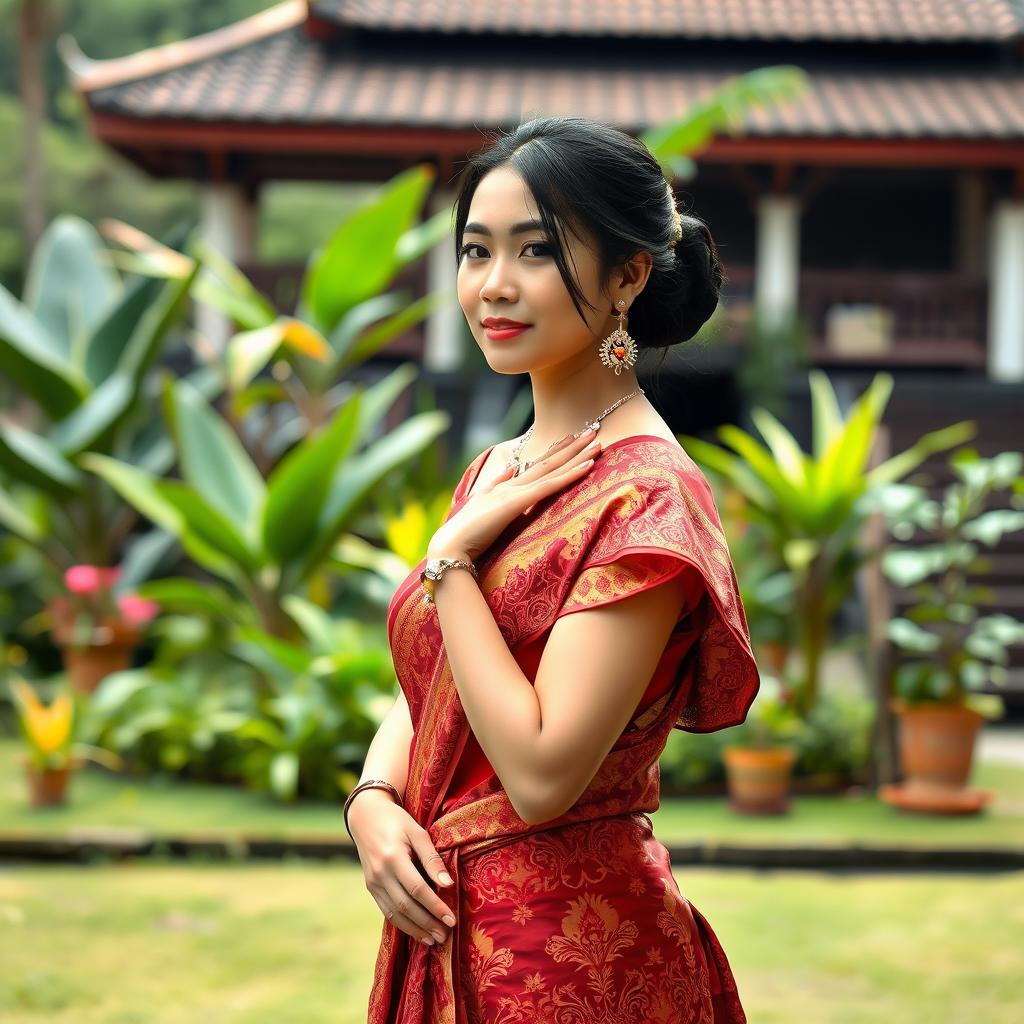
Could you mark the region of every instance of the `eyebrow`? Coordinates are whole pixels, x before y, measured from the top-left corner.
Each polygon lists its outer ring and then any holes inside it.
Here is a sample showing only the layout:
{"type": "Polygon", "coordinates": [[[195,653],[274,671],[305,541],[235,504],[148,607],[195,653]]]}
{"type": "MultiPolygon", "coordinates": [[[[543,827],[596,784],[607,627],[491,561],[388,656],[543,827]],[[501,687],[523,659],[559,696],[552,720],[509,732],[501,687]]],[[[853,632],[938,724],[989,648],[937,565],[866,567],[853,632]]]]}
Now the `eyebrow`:
{"type": "MultiPolygon", "coordinates": [[[[542,221],[536,219],[522,222],[511,225],[510,234],[514,235],[538,229],[544,229],[545,226],[542,221]]],[[[472,222],[465,225],[464,230],[465,233],[475,233],[487,236],[491,236],[491,230],[482,224],[477,222],[472,222]]]]}

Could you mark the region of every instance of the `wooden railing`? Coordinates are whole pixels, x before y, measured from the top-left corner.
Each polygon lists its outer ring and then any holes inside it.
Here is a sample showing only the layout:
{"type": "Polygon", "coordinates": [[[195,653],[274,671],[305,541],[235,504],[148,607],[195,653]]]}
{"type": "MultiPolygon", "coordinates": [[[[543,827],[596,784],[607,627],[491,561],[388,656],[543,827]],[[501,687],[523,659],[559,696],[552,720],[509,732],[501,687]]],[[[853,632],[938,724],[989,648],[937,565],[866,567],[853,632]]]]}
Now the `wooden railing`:
{"type": "MultiPolygon", "coordinates": [[[[898,366],[983,368],[986,361],[988,282],[987,275],[949,271],[928,272],[849,270],[824,270],[809,268],[801,270],[798,291],[798,306],[810,329],[813,363],[857,363],[898,366]],[[837,351],[829,342],[829,310],[854,305],[881,307],[891,315],[891,342],[886,351],[857,352],[837,351]]],[[[754,267],[731,265],[727,267],[726,301],[752,302],[753,296],[754,267]]]]}

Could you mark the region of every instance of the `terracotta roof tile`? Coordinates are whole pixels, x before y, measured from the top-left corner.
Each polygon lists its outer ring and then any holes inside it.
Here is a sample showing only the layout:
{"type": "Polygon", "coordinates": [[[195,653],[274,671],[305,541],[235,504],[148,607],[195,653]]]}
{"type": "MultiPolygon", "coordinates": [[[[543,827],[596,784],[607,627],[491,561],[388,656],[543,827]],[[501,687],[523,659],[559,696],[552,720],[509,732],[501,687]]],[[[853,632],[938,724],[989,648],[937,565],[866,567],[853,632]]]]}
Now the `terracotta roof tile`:
{"type": "Polygon", "coordinates": [[[388,31],[498,33],[511,35],[634,36],[642,35],[696,38],[805,40],[818,39],[937,41],[941,40],[1006,40],[1022,34],[1024,16],[1015,0],[557,0],[395,0],[314,0],[311,7],[318,17],[355,27],[388,31]]]}
{"type": "MultiPolygon", "coordinates": [[[[138,79],[89,91],[87,97],[93,109],[135,118],[241,122],[434,127],[514,126],[527,115],[572,113],[611,121],[636,132],[680,112],[726,79],[749,68],[738,64],[703,66],[673,60],[608,63],[603,53],[577,54],[572,61],[510,49],[482,58],[404,50],[389,54],[355,52],[312,40],[297,26],[216,55],[138,79]]],[[[922,69],[896,64],[808,69],[811,89],[797,103],[751,110],[745,127],[750,134],[813,137],[897,138],[906,137],[1024,139],[1024,72],[959,67],[922,69]]]]}

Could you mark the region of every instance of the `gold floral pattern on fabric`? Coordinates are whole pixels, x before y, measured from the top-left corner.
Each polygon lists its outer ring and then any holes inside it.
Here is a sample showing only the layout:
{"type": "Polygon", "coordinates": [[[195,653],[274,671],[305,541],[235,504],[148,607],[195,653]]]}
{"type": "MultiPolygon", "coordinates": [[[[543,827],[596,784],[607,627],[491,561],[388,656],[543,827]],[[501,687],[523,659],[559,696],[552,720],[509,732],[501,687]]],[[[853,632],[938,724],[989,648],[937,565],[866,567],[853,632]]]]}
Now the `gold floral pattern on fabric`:
{"type": "Polygon", "coordinates": [[[668,869],[667,851],[654,840],[648,825],[622,819],[545,832],[464,863],[463,874],[467,894],[460,912],[473,921],[464,932],[462,958],[468,967],[459,980],[468,1022],[527,1021],[561,1024],[615,1024],[636,1021],[706,1024],[745,1019],[724,953],[705,922],[680,893],[668,869]],[[477,885],[481,873],[497,878],[503,866],[529,884],[538,913],[521,922],[509,910],[509,898],[477,885]],[[579,853],[590,863],[598,863],[610,847],[614,866],[601,872],[602,882],[570,886],[563,898],[545,899],[542,894],[562,891],[546,877],[559,875],[568,855],[579,853]]]}
{"type": "MultiPolygon", "coordinates": [[[[436,607],[421,602],[417,566],[396,592],[388,612],[388,635],[400,684],[415,727],[404,805],[426,831],[456,883],[437,892],[458,918],[447,942],[425,948],[384,920],[369,1007],[369,1024],[458,1024],[524,1021],[564,1024],[658,1021],[686,1024],[743,1024],[745,1018],[727,959],[707,921],[679,894],[664,847],[653,838],[648,816],[660,806],[659,758],[673,727],[709,730],[742,721],[759,684],[742,605],[709,486],[684,451],[663,439],[637,438],[609,444],[590,474],[517,518],[477,561],[480,589],[510,649],[549,630],[557,617],[631,594],[687,562],[699,569],[714,608],[676,685],[630,722],[577,802],[557,819],[531,826],[518,817],[496,775],[440,810],[470,730],[446,655],[436,607]]],[[[472,462],[455,493],[449,515],[455,514],[484,455],[472,462]]]]}

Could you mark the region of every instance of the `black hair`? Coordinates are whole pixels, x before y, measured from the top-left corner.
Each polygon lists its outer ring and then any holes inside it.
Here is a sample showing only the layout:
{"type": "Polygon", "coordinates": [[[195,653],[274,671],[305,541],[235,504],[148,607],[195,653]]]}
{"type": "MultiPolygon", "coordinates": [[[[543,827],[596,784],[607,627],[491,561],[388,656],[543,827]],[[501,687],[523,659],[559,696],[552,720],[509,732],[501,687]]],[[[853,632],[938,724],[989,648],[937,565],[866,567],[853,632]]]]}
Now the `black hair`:
{"type": "Polygon", "coordinates": [[[692,338],[717,308],[723,276],[717,248],[706,224],[700,218],[681,213],[682,237],[673,245],[675,199],[657,160],[642,142],[612,124],[579,117],[542,117],[525,122],[481,152],[470,157],[461,175],[455,211],[455,250],[458,263],[471,201],[480,180],[491,170],[508,164],[520,175],[531,192],[554,249],[554,258],[577,311],[585,318],[580,302],[587,302],[567,263],[563,227],[580,236],[580,228],[596,242],[601,284],[606,285],[613,269],[642,249],[650,253],[653,263],[647,282],[627,312],[627,329],[640,350],[664,349],[692,338]]]}

